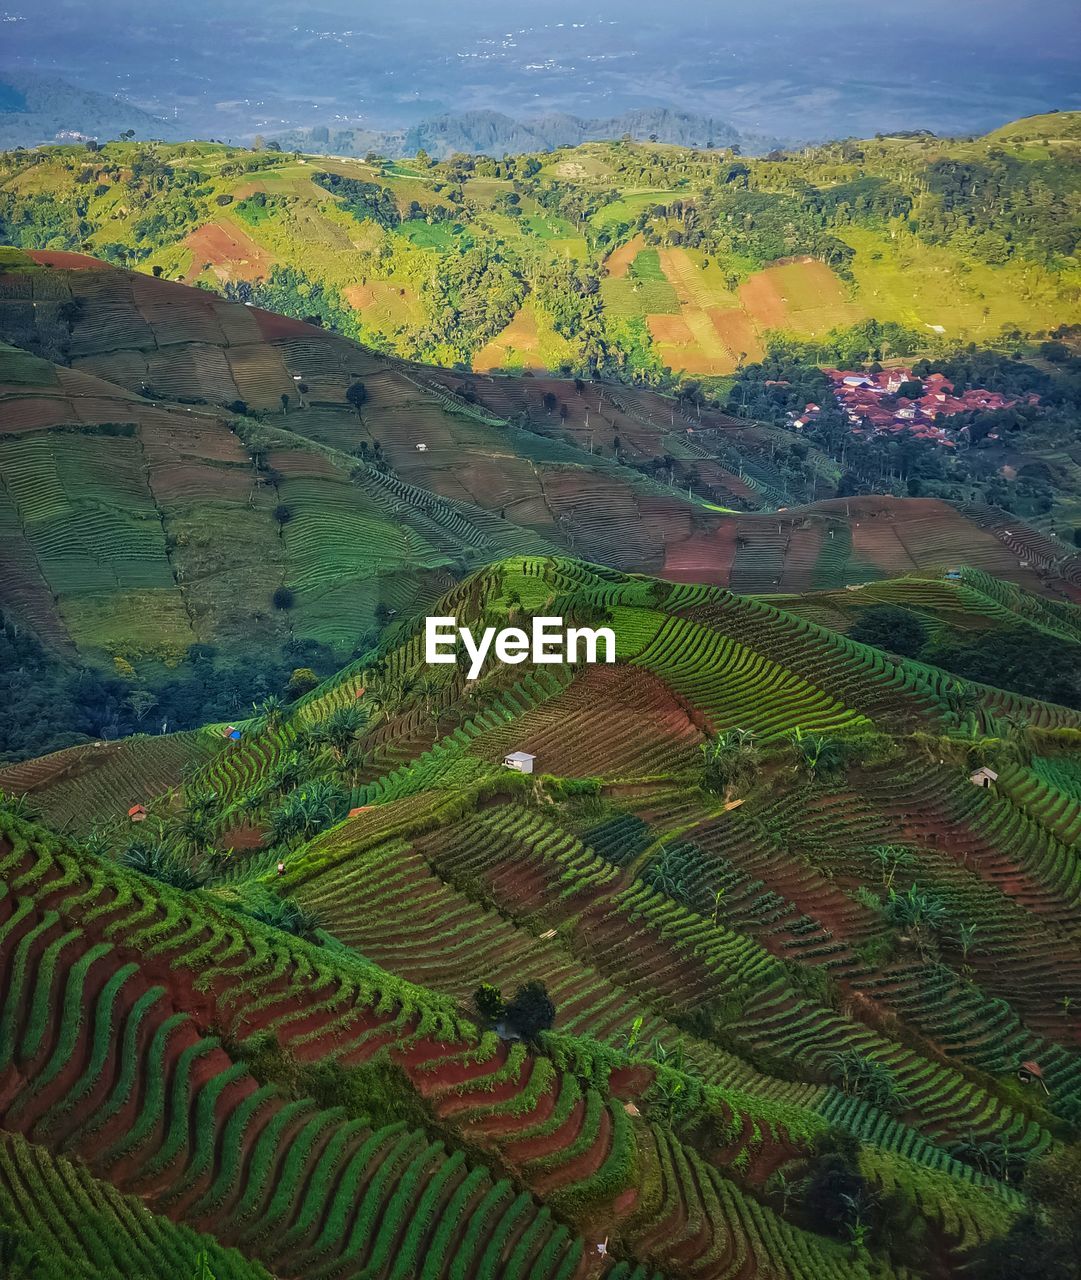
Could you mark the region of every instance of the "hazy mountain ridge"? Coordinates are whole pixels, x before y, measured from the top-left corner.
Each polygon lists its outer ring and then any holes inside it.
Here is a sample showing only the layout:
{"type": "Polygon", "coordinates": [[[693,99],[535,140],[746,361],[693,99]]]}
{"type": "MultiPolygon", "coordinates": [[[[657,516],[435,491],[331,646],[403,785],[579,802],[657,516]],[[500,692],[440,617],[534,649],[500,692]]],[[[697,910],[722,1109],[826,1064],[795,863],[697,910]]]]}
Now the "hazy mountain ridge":
{"type": "Polygon", "coordinates": [[[383,131],[354,128],[334,129],[319,127],[277,135],[277,141],[285,148],[361,156],[373,149],[394,158],[414,155],[422,149],[439,160],[457,152],[498,156],[577,145],[584,142],[616,139],[628,134],[637,141],[651,140],[689,147],[716,148],[737,146],[758,153],[776,145],[777,139],[742,132],[726,121],[665,107],[634,110],[610,117],[583,118],[559,112],[521,121],[495,110],[441,115],[403,130],[383,131]]]}
{"type": "Polygon", "coordinates": [[[19,72],[0,72],[0,147],[32,146],[56,140],[66,134],[102,140],[132,129],[139,136],[172,140],[183,133],[177,124],[155,116],[122,98],[80,88],[62,79],[19,72]]]}

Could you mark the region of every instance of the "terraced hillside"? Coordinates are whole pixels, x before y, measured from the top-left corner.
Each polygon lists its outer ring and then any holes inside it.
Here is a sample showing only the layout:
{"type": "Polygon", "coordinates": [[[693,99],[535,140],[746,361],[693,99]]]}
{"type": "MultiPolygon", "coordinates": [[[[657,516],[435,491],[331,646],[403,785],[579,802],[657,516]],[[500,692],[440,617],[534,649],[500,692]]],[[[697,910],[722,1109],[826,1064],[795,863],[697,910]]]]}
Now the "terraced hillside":
{"type": "Polygon", "coordinates": [[[467,578],[437,603],[463,625],[503,625],[550,613],[616,632],[615,664],[490,666],[473,682],[460,665],[424,666],[421,627],[402,623],[378,650],[286,708],[268,707],[231,743],[220,729],[71,751],[0,771],[0,971],[0,1204],[17,1231],[89,1277],[123,1270],[118,1258],[205,1248],[213,1274],[395,1277],[570,1277],[978,1278],[1016,1239],[1052,1258],[1069,1224],[1044,1215],[1039,1187],[1066,1174],[1081,1120],[1080,711],[965,680],[852,640],[816,619],[846,625],[872,602],[901,600],[943,630],[1050,635],[1078,650],[1081,612],[979,573],[916,576],[774,604],[709,585],[674,584],[556,558],[512,557],[467,578]],[[527,983],[542,983],[552,1011],[511,999],[527,983]],[[532,777],[501,766],[516,749],[536,757],[532,777]],[[95,1209],[75,1248],[60,1224],[83,1219],[95,1209]]]}
{"type": "MultiPolygon", "coordinates": [[[[784,433],[707,410],[690,416],[678,401],[636,388],[543,379],[480,378],[404,364],[307,325],[78,256],[7,253],[0,283],[0,468],[0,529],[4,532],[0,607],[62,654],[125,666],[155,683],[196,645],[267,652],[289,643],[323,645],[339,662],[372,641],[389,618],[419,613],[464,572],[507,554],[564,551],[615,567],[761,592],[837,587],[910,570],[965,563],[1032,588],[1072,594],[1079,579],[1074,550],[990,510],[958,511],[938,501],[855,500],[794,507],[784,433]]],[[[837,475],[833,463],[812,451],[808,465],[827,494],[837,475]]]]}

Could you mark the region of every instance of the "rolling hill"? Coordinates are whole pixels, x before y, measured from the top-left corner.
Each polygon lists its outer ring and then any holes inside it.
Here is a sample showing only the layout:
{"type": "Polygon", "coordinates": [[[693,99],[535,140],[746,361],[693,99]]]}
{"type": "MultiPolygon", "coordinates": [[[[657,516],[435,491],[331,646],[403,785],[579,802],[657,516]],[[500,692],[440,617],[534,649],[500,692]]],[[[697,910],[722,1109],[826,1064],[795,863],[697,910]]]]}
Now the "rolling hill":
{"type": "Polygon", "coordinates": [[[215,714],[240,714],[299,668],[330,669],[372,645],[389,621],[422,612],[462,574],[509,554],[567,553],[612,567],[764,594],[836,588],[897,574],[963,564],[1066,599],[1077,596],[1076,551],[989,507],[959,509],[937,499],[807,498],[836,491],[838,469],[824,454],[805,451],[795,471],[792,435],[640,389],[591,381],[454,374],[382,356],[328,331],[192,288],[57,251],[7,252],[0,281],[0,514],[5,542],[0,608],[70,669],[92,667],[116,680],[90,723],[55,728],[100,738],[140,726],[156,702],[155,721],[190,727],[215,714]],[[186,699],[198,662],[205,660],[196,705],[186,699]],[[209,675],[235,663],[224,685],[209,675]]]}
{"type": "Polygon", "coordinates": [[[857,642],[813,619],[899,602],[942,630],[1055,635],[1081,660],[1081,611],[976,572],[910,576],[775,604],[717,587],[667,582],[550,556],[514,555],[467,577],[434,606],[464,626],[557,614],[614,628],[614,665],[491,666],[473,683],[459,666],[424,667],[419,623],[398,622],[379,647],[287,708],[269,705],[231,742],[221,728],[80,747],[0,771],[2,1026],[0,1193],[11,1236],[62,1274],[109,1275],[204,1249],[213,1274],[552,1278],[757,1277],[804,1280],[987,1276],[994,1256],[1067,1257],[1069,1222],[1043,1213],[1038,1187],[1069,1174],[1081,1111],[1077,841],[1081,825],[1081,712],[972,682],[857,642]],[[511,993],[542,982],[554,1006],[554,1026],[521,1032],[528,1015],[511,993]],[[532,778],[501,767],[513,749],[536,756],[532,778]],[[996,775],[988,788],[969,780],[978,765],[996,775]]]}
{"type": "Polygon", "coordinates": [[[937,499],[835,498],[838,469],[826,456],[793,443],[791,434],[637,388],[598,382],[451,373],[381,355],[324,329],[75,254],[8,251],[0,266],[0,528],[4,529],[0,608],[11,622],[29,630],[66,670],[93,668],[115,679],[90,723],[55,729],[106,738],[153,722],[188,728],[216,715],[240,715],[300,667],[328,672],[372,645],[388,622],[421,613],[463,574],[507,555],[565,553],[612,567],[764,594],[843,587],[902,573],[963,565],[1069,600],[1081,582],[1075,550],[990,507],[957,508],[937,499]]]}
{"type": "Polygon", "coordinates": [[[1063,113],[1022,121],[982,138],[950,140],[923,134],[836,143],[760,156],[653,143],[593,142],[495,159],[481,154],[389,160],[247,151],[204,143],[173,145],[110,143],[98,152],[69,146],[7,155],[0,162],[0,234],[22,248],[85,251],[175,279],[202,283],[300,318],[312,315],[373,347],[428,363],[490,369],[591,372],[658,384],[673,376],[723,378],[761,355],[779,333],[814,341],[827,353],[851,326],[890,325],[891,348],[900,355],[974,341],[993,344],[1078,323],[1077,116],[1063,113]]]}

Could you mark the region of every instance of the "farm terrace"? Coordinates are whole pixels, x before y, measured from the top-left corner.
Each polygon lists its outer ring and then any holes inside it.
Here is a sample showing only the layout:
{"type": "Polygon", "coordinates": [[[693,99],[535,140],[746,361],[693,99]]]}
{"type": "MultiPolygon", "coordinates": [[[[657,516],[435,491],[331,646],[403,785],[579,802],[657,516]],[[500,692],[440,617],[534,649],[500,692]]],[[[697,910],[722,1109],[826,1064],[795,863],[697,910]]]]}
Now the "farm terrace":
{"type": "Polygon", "coordinates": [[[487,626],[477,639],[468,627],[459,628],[454,616],[428,616],[425,621],[425,661],[429,664],[452,664],[458,661],[458,636],[470,662],[466,678],[471,681],[477,678],[493,646],[496,659],[503,664],[517,665],[529,659],[535,664],[561,664],[579,662],[579,643],[583,646],[585,663],[614,663],[616,658],[615,634],[611,628],[563,628],[562,617],[533,617],[531,635],[521,628],[510,627],[499,630],[487,626]],[[604,658],[597,656],[603,643],[604,658]]]}
{"type": "MultiPolygon", "coordinates": [[[[949,436],[944,424],[950,417],[966,413],[1011,408],[1021,401],[983,388],[972,388],[956,393],[954,384],[941,373],[932,373],[921,379],[906,368],[892,368],[875,373],[827,368],[822,370],[830,380],[837,405],[846,415],[855,431],[868,431],[873,434],[907,431],[916,436],[937,441],[951,447],[957,442],[949,436]]],[[[790,415],[792,425],[800,430],[823,412],[821,406],[809,402],[801,413],[790,415]]],[[[1030,393],[1023,402],[1037,404],[1039,396],[1030,393]]]]}

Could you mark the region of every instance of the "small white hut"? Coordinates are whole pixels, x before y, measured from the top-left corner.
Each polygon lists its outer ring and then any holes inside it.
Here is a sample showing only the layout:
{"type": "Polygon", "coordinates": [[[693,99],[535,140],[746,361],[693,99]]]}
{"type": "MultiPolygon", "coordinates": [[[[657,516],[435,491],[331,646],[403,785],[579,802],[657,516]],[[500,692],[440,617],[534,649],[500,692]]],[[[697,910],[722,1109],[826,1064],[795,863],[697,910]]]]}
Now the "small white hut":
{"type": "Polygon", "coordinates": [[[503,763],[505,767],[526,774],[532,774],[534,770],[535,756],[521,751],[516,751],[505,756],[503,763]]]}

